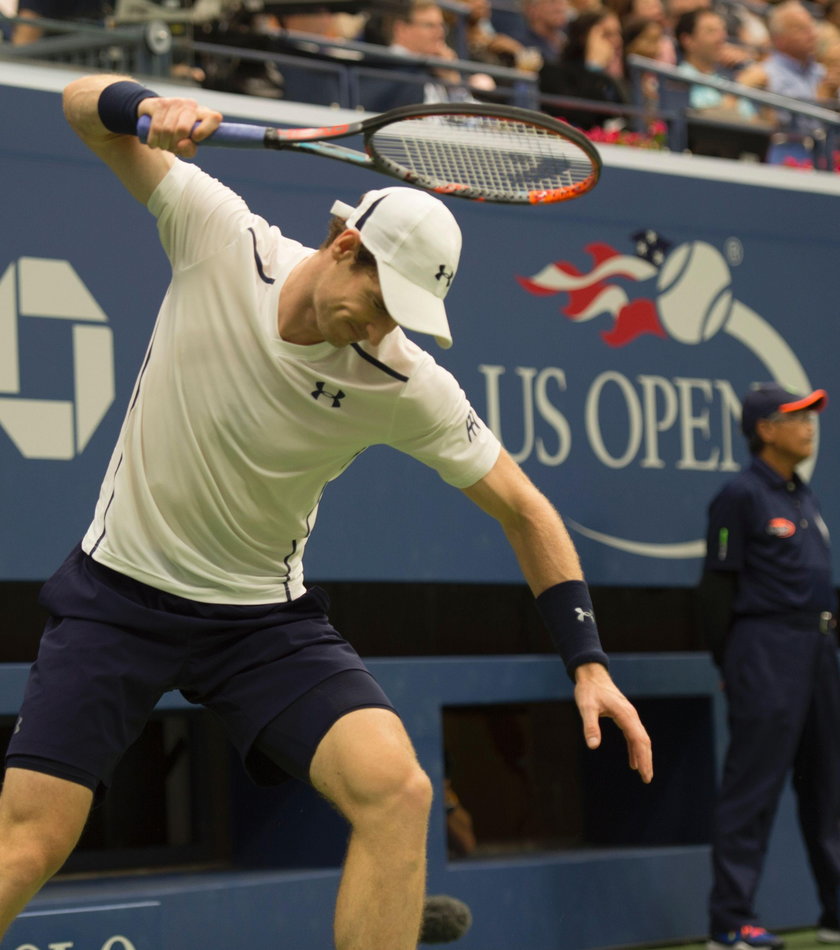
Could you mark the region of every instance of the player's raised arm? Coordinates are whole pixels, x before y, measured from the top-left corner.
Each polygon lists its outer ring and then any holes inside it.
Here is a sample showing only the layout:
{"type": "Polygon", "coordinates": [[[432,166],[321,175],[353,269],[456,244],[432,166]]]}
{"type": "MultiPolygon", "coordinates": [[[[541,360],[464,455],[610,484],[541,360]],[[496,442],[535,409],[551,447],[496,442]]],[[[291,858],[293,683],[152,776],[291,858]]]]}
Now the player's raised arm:
{"type": "Polygon", "coordinates": [[[131,194],[144,205],[170,168],[175,156],[190,157],[195,155],[196,144],[216,129],[222,117],[219,113],[199,105],[193,99],[177,98],[163,98],[127,77],[116,75],[91,75],[73,81],[64,89],[63,104],[67,121],[89,148],[111,167],[131,194]],[[135,135],[137,118],[141,115],[150,115],[152,122],[147,145],[142,144],[135,135]]]}
{"type": "Polygon", "coordinates": [[[623,732],[627,743],[630,767],[638,771],[644,783],[650,782],[653,774],[651,743],[635,709],[614,684],[607,669],[607,658],[601,647],[591,603],[575,548],[556,510],[503,449],[497,462],[487,475],[464,492],[467,496],[500,523],[516,555],[524,576],[536,598],[537,606],[575,684],[575,699],[582,717],[585,740],[590,748],[597,748],[601,742],[600,717],[612,718],[623,732]]]}

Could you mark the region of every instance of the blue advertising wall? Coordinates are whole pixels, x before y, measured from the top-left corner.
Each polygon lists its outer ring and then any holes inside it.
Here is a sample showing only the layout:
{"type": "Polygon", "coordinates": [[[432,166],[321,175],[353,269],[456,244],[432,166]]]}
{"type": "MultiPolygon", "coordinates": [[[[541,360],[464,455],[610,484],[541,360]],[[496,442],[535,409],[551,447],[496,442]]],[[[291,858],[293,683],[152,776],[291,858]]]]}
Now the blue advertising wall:
{"type": "MultiPolygon", "coordinates": [[[[697,579],[705,501],[746,459],[737,427],[737,398],[753,380],[776,378],[796,388],[835,387],[837,286],[835,224],[840,188],[833,177],[613,149],[597,192],[567,206],[518,210],[450,201],[464,231],[465,251],[448,303],[457,344],[437,357],[459,377],[478,411],[567,518],[592,583],[683,586],[697,579]]],[[[85,530],[167,279],[167,265],[150,219],[82,147],[62,121],[58,92],[72,73],[0,63],[0,461],[0,580],[45,577],[85,530]]],[[[467,950],[581,950],[702,935],[710,863],[706,844],[591,849],[449,863],[439,810],[431,834],[429,891],[454,893],[471,903],[476,923],[461,944],[467,950]]],[[[55,882],[20,916],[2,945],[17,950],[55,946],[118,950],[195,945],[211,950],[276,942],[306,950],[326,946],[338,870],[255,871],[55,882]]],[[[520,577],[496,526],[432,473],[386,449],[373,448],[328,490],[306,561],[310,578],[517,581],[520,577]]],[[[458,704],[570,701],[570,688],[557,657],[372,660],[371,667],[400,706],[421,761],[439,790],[443,773],[441,708],[458,704]]],[[[315,158],[207,151],[200,160],[289,234],[319,243],[333,198],[352,199],[381,179],[315,158]]],[[[615,657],[612,674],[631,699],[707,700],[719,763],[725,725],[717,677],[705,655],[615,657]]],[[[812,924],[817,910],[786,792],[759,897],[759,913],[772,928],[812,924]]],[[[658,759],[658,783],[619,797],[621,814],[663,814],[684,800],[685,782],[698,783],[697,746],[688,740],[676,764],[658,759]]],[[[342,121],[342,113],[200,94],[230,116],[305,125],[342,121]]],[[[838,423],[833,405],[824,416],[814,478],[829,524],[839,525],[835,479],[838,423]]],[[[11,717],[18,708],[27,669],[0,664],[0,716],[11,717]]]]}
{"type": "MultiPolygon", "coordinates": [[[[534,208],[487,206],[448,199],[465,235],[462,263],[448,299],[456,346],[435,356],[458,377],[479,413],[568,520],[591,583],[613,585],[691,585],[698,577],[705,504],[721,483],[743,464],[747,453],[738,429],[738,400],[752,381],[774,378],[796,389],[834,388],[840,293],[837,229],[840,186],[833,176],[612,149],[596,192],[566,205],[534,208]]],[[[35,579],[46,577],[85,530],[169,271],[150,217],[87,152],[62,120],[58,91],[70,75],[0,64],[0,172],[3,184],[0,261],[0,578],[35,579]]],[[[419,464],[382,447],[369,449],[326,493],[317,527],[306,553],[310,579],[519,581],[518,570],[496,525],[419,464]]],[[[243,194],[255,209],[307,244],[320,242],[333,198],[351,200],[383,178],[318,158],[205,149],[200,163],[243,194]]],[[[301,125],[341,121],[342,113],[198,92],[228,115],[301,125]]],[[[813,479],[830,525],[840,525],[840,496],[833,488],[838,459],[838,414],[832,405],[823,418],[813,479]]]]}

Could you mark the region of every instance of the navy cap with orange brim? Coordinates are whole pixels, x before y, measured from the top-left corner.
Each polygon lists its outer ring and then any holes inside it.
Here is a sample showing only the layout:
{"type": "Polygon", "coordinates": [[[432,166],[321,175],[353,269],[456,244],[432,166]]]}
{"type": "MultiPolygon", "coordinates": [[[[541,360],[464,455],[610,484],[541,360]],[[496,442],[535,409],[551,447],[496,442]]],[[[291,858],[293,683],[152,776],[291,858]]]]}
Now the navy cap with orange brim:
{"type": "Polygon", "coordinates": [[[759,420],[768,418],[779,413],[790,413],[802,411],[822,412],[828,402],[828,395],[824,389],[818,389],[806,395],[798,394],[787,389],[776,383],[761,383],[753,387],[743,399],[741,426],[744,435],[748,437],[754,434],[756,425],[759,420]]]}

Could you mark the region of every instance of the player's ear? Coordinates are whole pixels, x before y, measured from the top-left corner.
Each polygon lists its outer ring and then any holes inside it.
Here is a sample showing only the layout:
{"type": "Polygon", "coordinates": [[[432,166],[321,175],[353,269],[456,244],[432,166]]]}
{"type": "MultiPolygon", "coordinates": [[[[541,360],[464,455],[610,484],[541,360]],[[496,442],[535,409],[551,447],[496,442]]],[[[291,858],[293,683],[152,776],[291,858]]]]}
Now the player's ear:
{"type": "Polygon", "coordinates": [[[330,249],[335,260],[340,260],[344,255],[349,255],[355,258],[356,252],[361,241],[360,235],[358,231],[349,227],[339,234],[330,245],[330,249]]]}

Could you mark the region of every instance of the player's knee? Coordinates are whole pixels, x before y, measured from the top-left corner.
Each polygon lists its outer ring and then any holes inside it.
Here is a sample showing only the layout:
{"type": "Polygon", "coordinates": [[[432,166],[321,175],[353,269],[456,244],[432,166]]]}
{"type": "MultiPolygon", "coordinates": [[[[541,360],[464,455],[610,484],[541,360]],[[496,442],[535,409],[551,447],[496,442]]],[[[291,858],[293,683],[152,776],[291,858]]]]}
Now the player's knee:
{"type": "Polygon", "coordinates": [[[75,836],[39,831],[33,827],[27,827],[7,834],[0,847],[0,865],[13,872],[16,880],[39,886],[47,881],[60,870],[72,851],[76,840],[75,836]]]}
{"type": "Polygon", "coordinates": [[[0,803],[0,865],[8,872],[11,868],[19,879],[34,882],[46,881],[59,870],[74,849],[84,828],[88,811],[86,803],[77,808],[59,808],[47,801],[28,800],[17,793],[11,794],[4,790],[0,803]]]}
{"type": "Polygon", "coordinates": [[[432,786],[429,778],[416,761],[380,771],[368,777],[357,790],[350,807],[351,820],[363,821],[368,818],[377,823],[388,821],[426,823],[430,811],[432,798],[432,786]]]}
{"type": "Polygon", "coordinates": [[[418,818],[425,821],[430,813],[433,794],[432,783],[425,771],[417,764],[401,788],[401,801],[406,811],[418,818]]]}

